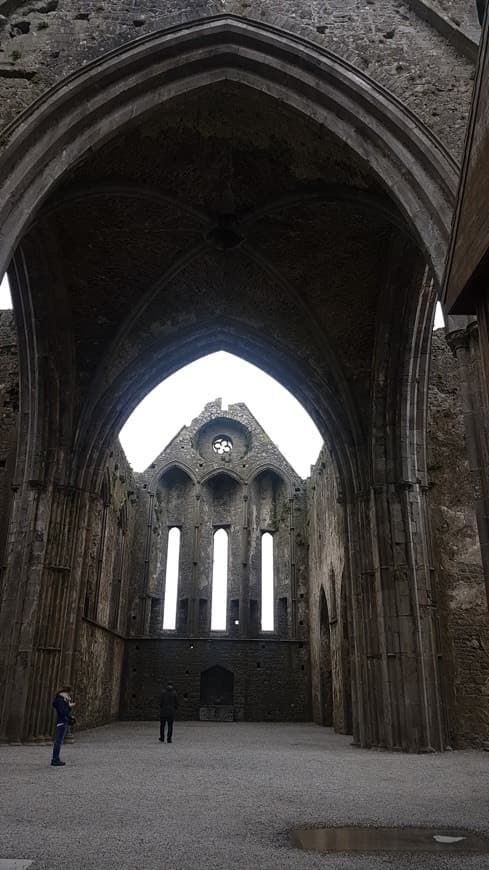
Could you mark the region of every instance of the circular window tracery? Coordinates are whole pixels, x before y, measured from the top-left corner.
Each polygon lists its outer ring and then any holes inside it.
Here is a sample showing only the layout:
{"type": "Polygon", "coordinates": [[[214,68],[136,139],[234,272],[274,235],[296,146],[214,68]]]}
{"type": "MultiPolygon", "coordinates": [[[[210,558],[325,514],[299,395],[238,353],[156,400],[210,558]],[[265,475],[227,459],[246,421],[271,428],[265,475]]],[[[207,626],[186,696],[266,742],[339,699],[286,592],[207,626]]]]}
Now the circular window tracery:
{"type": "Polygon", "coordinates": [[[225,435],[219,435],[213,439],[212,445],[214,452],[221,456],[230,454],[233,448],[233,444],[232,440],[229,436],[225,435]]]}

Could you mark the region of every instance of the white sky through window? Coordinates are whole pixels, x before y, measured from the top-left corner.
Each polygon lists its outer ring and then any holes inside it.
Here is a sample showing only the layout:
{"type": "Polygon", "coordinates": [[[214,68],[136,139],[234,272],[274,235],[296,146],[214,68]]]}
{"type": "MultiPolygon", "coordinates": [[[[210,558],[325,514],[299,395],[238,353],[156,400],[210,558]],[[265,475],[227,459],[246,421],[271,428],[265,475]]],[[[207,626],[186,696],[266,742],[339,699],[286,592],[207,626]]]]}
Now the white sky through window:
{"type": "Polygon", "coordinates": [[[226,623],[227,609],[227,585],[228,563],[228,532],[224,529],[218,529],[214,535],[213,558],[212,587],[211,620],[211,630],[225,631],[227,627],[226,623]]]}
{"type": "Polygon", "coordinates": [[[265,532],[261,538],[261,627],[262,631],[274,631],[274,557],[273,550],[274,542],[272,533],[265,532]]]}
{"type": "Polygon", "coordinates": [[[310,472],[310,466],[316,462],[322,445],[322,438],[314,423],[299,402],[279,383],[256,367],[235,356],[225,352],[218,352],[207,356],[183,368],[168,378],[148,395],[135,410],[120,432],[121,443],[131,464],[136,472],[145,470],[183,426],[187,425],[198,415],[209,401],[222,397],[224,406],[243,401],[271,439],[301,477],[306,478],[310,472]]]}
{"type": "Polygon", "coordinates": [[[444,328],[445,325],[443,315],[442,307],[439,301],[436,305],[434,324],[432,329],[444,328]]]}
{"type": "Polygon", "coordinates": [[[12,302],[10,288],[7,275],[5,272],[5,274],[0,282],[0,310],[11,309],[12,307],[12,302]]]}
{"type": "Polygon", "coordinates": [[[164,630],[174,630],[176,626],[176,616],[178,587],[179,565],[180,543],[180,529],[174,527],[169,530],[168,539],[167,558],[165,584],[164,610],[163,627],[164,630]]]}

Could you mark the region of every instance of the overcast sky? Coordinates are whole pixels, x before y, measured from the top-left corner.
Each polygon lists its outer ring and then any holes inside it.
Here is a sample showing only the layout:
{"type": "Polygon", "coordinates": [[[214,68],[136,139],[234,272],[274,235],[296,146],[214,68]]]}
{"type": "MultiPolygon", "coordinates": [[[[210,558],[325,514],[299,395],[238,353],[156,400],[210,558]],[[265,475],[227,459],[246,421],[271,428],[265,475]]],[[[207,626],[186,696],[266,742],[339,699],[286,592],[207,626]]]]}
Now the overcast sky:
{"type": "Polygon", "coordinates": [[[0,309],[8,309],[12,307],[9,285],[6,273],[0,283],[0,309]]]}
{"type": "Polygon", "coordinates": [[[309,416],[293,396],[269,376],[254,366],[226,352],[218,352],[207,356],[181,369],[161,384],[148,395],[133,413],[120,433],[120,438],[125,451],[135,470],[144,470],[156,457],[183,425],[187,425],[203,410],[205,403],[222,397],[224,407],[235,402],[244,402],[261,425],[301,477],[308,477],[311,465],[316,461],[322,445],[322,438],[309,416]]]}
{"type": "MultiPolygon", "coordinates": [[[[307,477],[320,452],[322,439],[312,420],[293,396],[273,379],[254,366],[228,353],[220,352],[212,354],[181,369],[152,391],[135,410],[121,431],[120,438],[127,456],[135,471],[141,471],[147,468],[180,429],[200,413],[206,403],[220,397],[224,406],[237,402],[244,402],[273,441],[301,477],[307,477]]],[[[6,275],[0,285],[0,309],[11,308],[11,300],[6,275]]],[[[435,329],[444,324],[439,304],[435,320],[435,329]]]]}

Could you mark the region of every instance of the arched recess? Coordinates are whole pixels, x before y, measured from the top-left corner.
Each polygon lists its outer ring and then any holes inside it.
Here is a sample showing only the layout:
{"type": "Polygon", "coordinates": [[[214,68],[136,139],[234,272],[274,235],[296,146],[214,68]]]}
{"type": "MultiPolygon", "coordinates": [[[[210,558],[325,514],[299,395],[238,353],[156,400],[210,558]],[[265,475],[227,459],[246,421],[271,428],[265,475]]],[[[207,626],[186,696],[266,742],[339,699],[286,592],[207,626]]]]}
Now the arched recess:
{"type": "Polygon", "coordinates": [[[154,468],[151,466],[152,475],[147,488],[152,492],[154,492],[158,485],[159,481],[164,480],[166,474],[173,469],[177,469],[180,471],[190,479],[195,486],[197,481],[193,470],[187,463],[172,459],[164,462],[162,464],[156,463],[154,468]]]}
{"type": "Polygon", "coordinates": [[[320,719],[320,725],[332,727],[334,723],[333,690],[333,673],[329,615],[326,597],[324,589],[322,587],[320,596],[319,619],[320,625],[319,638],[320,642],[319,659],[320,670],[319,691],[320,719]]]}
{"type": "Polygon", "coordinates": [[[342,699],[342,727],[343,733],[349,734],[353,734],[352,693],[352,668],[351,645],[351,624],[352,620],[351,609],[348,605],[347,594],[347,584],[344,569],[341,581],[341,588],[339,618],[340,650],[343,688],[342,699]]]}
{"type": "Polygon", "coordinates": [[[178,635],[192,634],[195,575],[194,531],[198,507],[195,480],[180,465],[173,463],[160,472],[152,500],[152,509],[151,523],[148,527],[150,560],[147,591],[151,598],[150,630],[152,634],[160,632],[164,626],[164,605],[166,597],[166,585],[170,534],[172,529],[179,529],[179,539],[177,583],[175,594],[175,603],[176,617],[175,628],[178,635]]]}
{"type": "MultiPolygon", "coordinates": [[[[330,53],[268,26],[231,16],[220,16],[149,35],[93,62],[48,93],[9,129],[9,143],[0,162],[0,181],[6,212],[0,215],[3,235],[0,239],[0,272],[25,228],[25,214],[32,219],[52,188],[88,151],[127,126],[143,119],[148,112],[179,94],[192,92],[223,80],[234,81],[284,102],[319,122],[353,151],[388,189],[393,201],[418,239],[436,275],[441,272],[455,186],[456,166],[437,140],[402,104],[362,73],[330,53]],[[49,148],[45,148],[44,136],[49,134],[49,148]]],[[[34,369],[28,374],[35,393],[39,393],[39,373],[34,369]]],[[[99,431],[94,436],[100,445],[106,442],[99,431]]],[[[34,329],[26,320],[24,327],[28,334],[34,329]]],[[[330,437],[330,444],[338,444],[340,437],[330,437]]],[[[124,406],[132,400],[126,394],[124,406]]],[[[113,408],[106,408],[113,420],[113,408]]]]}
{"type": "MultiPolygon", "coordinates": [[[[26,228],[26,215],[32,220],[52,189],[87,152],[126,127],[143,119],[148,112],[180,94],[207,87],[222,80],[234,81],[287,104],[323,125],[364,162],[387,190],[423,249],[436,275],[441,275],[457,177],[455,164],[434,136],[395,98],[363,74],[334,55],[268,26],[231,16],[220,16],[156,33],[111,52],[56,86],[8,129],[8,144],[0,161],[0,227],[0,273],[26,228]]],[[[21,327],[32,344],[33,326],[27,304],[16,303],[26,317],[21,327]]],[[[34,367],[27,374],[36,395],[41,393],[38,370],[34,367]]],[[[27,281],[19,281],[23,294],[28,295],[27,281]]]]}
{"type": "Polygon", "coordinates": [[[199,505],[200,528],[198,557],[200,574],[198,593],[198,621],[199,633],[205,636],[211,632],[211,610],[214,606],[214,559],[215,537],[217,533],[225,533],[226,541],[226,586],[225,601],[220,600],[220,607],[226,609],[220,631],[234,633],[233,624],[235,619],[240,621],[241,617],[239,610],[242,562],[241,547],[241,531],[243,496],[243,485],[238,475],[226,470],[211,474],[201,486],[199,505]]]}
{"type": "Polygon", "coordinates": [[[274,611],[273,615],[274,633],[288,640],[296,636],[297,623],[296,616],[297,594],[296,585],[296,567],[293,551],[294,544],[291,534],[291,528],[294,524],[293,517],[293,481],[287,479],[283,469],[279,471],[271,467],[262,467],[256,470],[248,486],[249,540],[249,561],[250,569],[247,573],[245,592],[249,605],[250,634],[255,635],[262,631],[263,615],[261,611],[262,603],[262,533],[273,534],[274,565],[274,611]]]}
{"type": "Polygon", "coordinates": [[[233,672],[219,665],[215,665],[201,672],[200,679],[200,706],[220,706],[225,705],[232,706],[234,702],[234,676],[233,672]]]}

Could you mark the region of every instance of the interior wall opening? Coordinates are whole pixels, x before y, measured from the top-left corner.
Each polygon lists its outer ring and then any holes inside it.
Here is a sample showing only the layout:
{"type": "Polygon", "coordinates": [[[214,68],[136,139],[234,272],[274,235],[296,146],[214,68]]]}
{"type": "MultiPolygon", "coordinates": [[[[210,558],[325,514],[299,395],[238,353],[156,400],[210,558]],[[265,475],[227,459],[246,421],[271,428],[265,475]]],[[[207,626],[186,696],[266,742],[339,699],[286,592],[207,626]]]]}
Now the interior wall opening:
{"type": "Polygon", "coordinates": [[[180,545],[181,532],[179,528],[173,526],[168,533],[167,558],[165,581],[164,615],[163,620],[163,630],[173,630],[176,628],[179,567],[180,545]]]}
{"type": "Polygon", "coordinates": [[[303,407],[288,390],[259,368],[232,354],[221,351],[202,358],[184,367],[166,379],[146,396],[126,422],[119,434],[124,451],[134,470],[138,472],[145,470],[180,428],[198,415],[207,402],[221,395],[224,408],[235,402],[244,402],[300,476],[306,479],[318,457],[323,440],[315,424],[303,407]]]}
{"type": "Polygon", "coordinates": [[[331,650],[330,625],[328,606],[324,590],[322,588],[320,598],[320,612],[319,616],[320,622],[320,723],[324,726],[332,727],[333,723],[333,680],[331,650]]]}
{"type": "Polygon", "coordinates": [[[227,624],[227,598],[228,576],[228,532],[221,528],[214,533],[213,552],[212,586],[211,601],[211,631],[222,631],[226,630],[227,624]]]}

